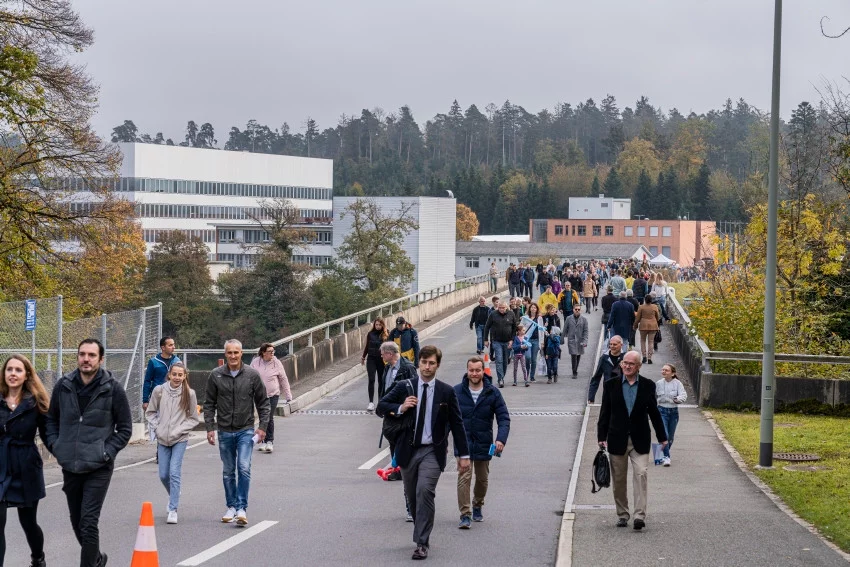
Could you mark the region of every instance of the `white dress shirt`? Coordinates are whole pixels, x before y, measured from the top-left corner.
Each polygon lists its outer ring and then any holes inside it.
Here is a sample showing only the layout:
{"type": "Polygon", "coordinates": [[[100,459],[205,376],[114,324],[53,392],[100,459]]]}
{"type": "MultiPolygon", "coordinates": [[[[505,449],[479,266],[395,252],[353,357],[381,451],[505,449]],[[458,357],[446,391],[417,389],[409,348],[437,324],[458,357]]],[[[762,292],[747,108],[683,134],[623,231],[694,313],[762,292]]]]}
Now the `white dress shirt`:
{"type": "Polygon", "coordinates": [[[421,438],[421,445],[429,445],[433,443],[432,426],[432,413],[434,394],[434,385],[433,381],[426,383],[420,377],[418,384],[418,390],[417,397],[421,401],[426,384],[428,385],[428,394],[424,409],[421,404],[417,404],[417,410],[416,423],[418,423],[419,417],[419,412],[426,411],[421,438]]]}

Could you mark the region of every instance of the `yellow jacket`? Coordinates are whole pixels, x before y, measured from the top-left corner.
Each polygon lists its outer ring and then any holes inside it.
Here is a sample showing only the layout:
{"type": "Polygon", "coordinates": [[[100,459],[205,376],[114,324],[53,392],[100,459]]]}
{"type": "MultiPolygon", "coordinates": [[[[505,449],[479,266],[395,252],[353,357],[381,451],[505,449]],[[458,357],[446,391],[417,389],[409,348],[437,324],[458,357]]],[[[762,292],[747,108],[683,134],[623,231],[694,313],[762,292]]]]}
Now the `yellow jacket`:
{"type": "Polygon", "coordinates": [[[555,306],[557,310],[559,302],[559,298],[555,296],[552,292],[548,291],[540,295],[537,302],[541,313],[546,313],[547,306],[550,304],[555,306]]]}

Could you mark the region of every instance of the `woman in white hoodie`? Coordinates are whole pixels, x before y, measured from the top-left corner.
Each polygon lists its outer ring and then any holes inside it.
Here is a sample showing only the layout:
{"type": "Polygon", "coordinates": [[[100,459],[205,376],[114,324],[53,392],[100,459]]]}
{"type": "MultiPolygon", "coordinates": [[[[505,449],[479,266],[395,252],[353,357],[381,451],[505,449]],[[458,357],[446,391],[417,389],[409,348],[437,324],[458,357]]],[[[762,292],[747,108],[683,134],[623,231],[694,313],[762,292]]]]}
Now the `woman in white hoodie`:
{"type": "Polygon", "coordinates": [[[687,400],[687,394],[683,385],[677,378],[675,366],[668,363],[663,366],[661,370],[662,378],[656,382],[656,392],[657,402],[666,433],[668,442],[663,449],[664,457],[662,462],[663,466],[671,466],[670,451],[679,419],[678,406],[687,400]]]}
{"type": "Polygon", "coordinates": [[[158,443],[157,452],[160,479],[169,495],[167,524],[176,524],[180,494],[182,463],[187,446],[189,434],[199,423],[199,419],[196,392],[188,386],[188,370],[182,362],[176,362],[170,368],[166,382],[154,388],[145,416],[158,443]]]}

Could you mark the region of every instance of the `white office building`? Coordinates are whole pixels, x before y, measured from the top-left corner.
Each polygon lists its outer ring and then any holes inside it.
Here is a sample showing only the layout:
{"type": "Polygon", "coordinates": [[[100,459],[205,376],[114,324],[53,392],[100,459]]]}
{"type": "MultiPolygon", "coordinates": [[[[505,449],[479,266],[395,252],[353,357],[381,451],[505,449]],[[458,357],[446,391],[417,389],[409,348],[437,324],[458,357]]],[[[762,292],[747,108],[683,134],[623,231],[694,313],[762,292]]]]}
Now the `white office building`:
{"type": "Polygon", "coordinates": [[[267,240],[268,236],[255,219],[264,217],[262,202],[284,197],[300,211],[300,227],[310,229],[311,237],[295,254],[295,261],[317,265],[327,264],[331,256],[331,235],[333,171],[333,160],[137,143],[121,143],[120,147],[124,157],[114,189],[124,198],[133,203],[149,250],[164,232],[179,231],[202,238],[209,248],[212,261],[227,261],[234,267],[250,267],[254,262],[257,244],[267,240]]]}
{"type": "Polygon", "coordinates": [[[609,219],[622,219],[627,220],[631,219],[631,199],[625,198],[615,198],[605,197],[603,193],[597,197],[569,197],[569,219],[596,219],[600,220],[609,219]]]}
{"type": "Polygon", "coordinates": [[[348,214],[341,218],[341,214],[352,203],[359,199],[368,199],[377,203],[384,215],[398,215],[403,207],[410,206],[408,214],[420,227],[407,235],[402,246],[415,267],[414,278],[408,293],[414,293],[431,289],[453,282],[455,271],[456,221],[456,200],[452,198],[424,197],[333,197],[333,247],[336,251],[352,229],[353,223],[352,215],[348,214]]]}

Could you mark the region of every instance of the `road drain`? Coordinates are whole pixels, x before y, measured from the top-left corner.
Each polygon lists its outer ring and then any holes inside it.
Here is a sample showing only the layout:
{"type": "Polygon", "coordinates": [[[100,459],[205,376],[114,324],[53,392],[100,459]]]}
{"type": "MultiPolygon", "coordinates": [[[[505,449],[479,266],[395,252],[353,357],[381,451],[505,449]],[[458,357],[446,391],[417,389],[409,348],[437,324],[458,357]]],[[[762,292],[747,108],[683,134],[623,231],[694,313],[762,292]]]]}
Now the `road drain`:
{"type": "Polygon", "coordinates": [[[815,454],[797,453],[774,453],[773,458],[777,460],[797,462],[808,462],[821,460],[819,456],[815,454]]]}

